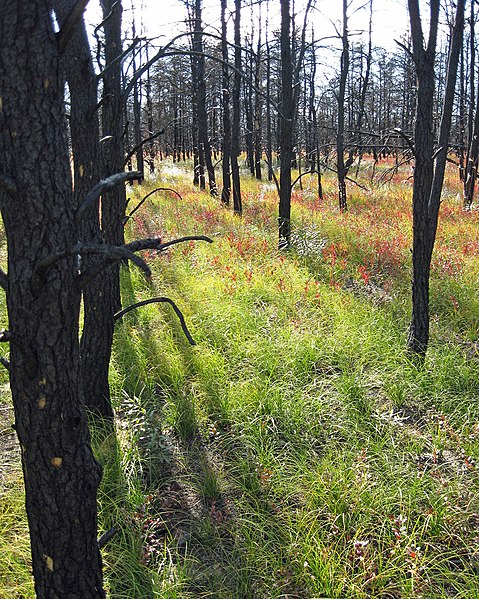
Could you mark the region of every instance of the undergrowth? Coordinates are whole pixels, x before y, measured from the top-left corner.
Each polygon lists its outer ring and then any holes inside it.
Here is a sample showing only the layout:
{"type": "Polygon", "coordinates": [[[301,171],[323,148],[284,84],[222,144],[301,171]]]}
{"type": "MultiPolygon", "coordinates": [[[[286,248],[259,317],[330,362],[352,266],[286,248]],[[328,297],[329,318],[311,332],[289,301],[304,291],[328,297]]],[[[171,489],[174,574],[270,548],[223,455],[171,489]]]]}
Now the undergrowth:
{"type": "MultiPolygon", "coordinates": [[[[479,512],[477,459],[479,452],[478,303],[478,212],[463,212],[452,193],[444,200],[431,286],[432,332],[430,349],[424,366],[412,363],[404,351],[410,307],[411,182],[400,174],[386,187],[351,189],[348,214],[338,213],[333,180],[326,179],[323,201],[303,177],[304,190],[293,193],[293,249],[281,254],[276,249],[276,197],[273,185],[243,179],[245,213],[241,220],[207,194],[192,188],[183,169],[167,163],[160,165],[156,181],[177,191],[182,197],[166,192],[152,196],[127,224],[129,237],[161,235],[165,240],[188,234],[210,235],[214,244],[189,243],[146,256],[154,276],[149,284],[133,269],[122,274],[124,305],[156,295],[171,297],[182,310],[197,345],[190,347],[170,306],[154,303],[127,314],[117,326],[110,377],[117,417],[115,436],[104,437],[100,428],[92,427],[95,450],[105,469],[99,499],[101,533],[117,525],[119,532],[104,550],[105,584],[112,598],[362,598],[477,598],[479,512]]],[[[33,597],[28,574],[28,544],[18,466],[2,487],[0,597],[33,597]]],[[[129,194],[137,201],[156,183],[152,181],[129,194]]]]}

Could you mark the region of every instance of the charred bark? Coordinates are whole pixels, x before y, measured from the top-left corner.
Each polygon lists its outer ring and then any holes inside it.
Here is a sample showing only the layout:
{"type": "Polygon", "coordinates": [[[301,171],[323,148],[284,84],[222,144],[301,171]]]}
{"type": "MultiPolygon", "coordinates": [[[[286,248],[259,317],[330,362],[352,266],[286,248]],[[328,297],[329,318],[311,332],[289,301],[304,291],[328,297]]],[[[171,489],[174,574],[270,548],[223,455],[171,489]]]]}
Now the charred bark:
{"type": "Polygon", "coordinates": [[[451,38],[446,80],[446,88],[442,112],[437,151],[434,153],[433,119],[434,91],[435,79],[434,64],[439,15],[439,0],[430,0],[430,13],[429,39],[426,48],[424,42],[418,0],[409,0],[409,8],[414,60],[417,74],[417,103],[414,144],[415,166],[413,192],[413,253],[412,312],[408,338],[408,350],[413,354],[423,358],[427,350],[429,338],[429,282],[431,263],[437,229],[440,201],[446,162],[459,55],[462,39],[464,19],[464,0],[457,1],[455,22],[451,38]]]}
{"type": "Polygon", "coordinates": [[[21,447],[27,514],[30,531],[32,563],[36,595],[39,599],[103,598],[100,552],[97,545],[96,494],[100,478],[100,469],[92,454],[81,390],[78,324],[80,301],[74,257],[58,261],[46,273],[44,285],[34,293],[32,279],[36,264],[51,253],[70,245],[76,240],[73,199],[63,102],[63,80],[59,63],[58,44],[53,30],[49,4],[39,0],[5,3],[0,24],[0,86],[2,93],[0,116],[0,171],[14,183],[10,190],[0,189],[0,204],[8,242],[8,269],[7,306],[11,333],[10,378],[15,417],[15,426],[21,447]]]}
{"type": "MultiPolygon", "coordinates": [[[[80,205],[100,178],[101,165],[100,161],[99,122],[97,110],[97,80],[94,69],[86,29],[82,18],[73,32],[64,54],[63,61],[71,98],[70,127],[74,165],[74,201],[76,208],[80,205]]],[[[83,300],[84,314],[81,342],[81,366],[82,384],[85,404],[90,411],[104,418],[113,419],[108,378],[114,326],[110,289],[110,275],[93,280],[83,290],[83,300]]],[[[103,238],[100,229],[98,197],[87,210],[80,222],[78,234],[80,241],[90,243],[103,243],[103,238]]],[[[60,27],[75,4],[75,0],[56,0],[54,7],[60,27]]],[[[86,256],[83,262],[83,267],[88,269],[98,261],[98,256],[86,256]]]]}
{"type": "Polygon", "coordinates": [[[230,77],[228,63],[229,56],[228,52],[226,16],[227,0],[221,0],[221,44],[223,64],[222,67],[222,99],[223,121],[222,161],[222,174],[223,184],[221,198],[223,204],[230,205],[231,189],[231,173],[230,169],[231,155],[231,127],[230,104],[230,77]]]}
{"type": "Polygon", "coordinates": [[[241,80],[241,4],[241,0],[235,0],[234,37],[235,50],[234,59],[235,72],[234,77],[232,102],[233,106],[231,156],[231,168],[233,191],[233,208],[236,215],[241,216],[242,212],[242,202],[238,159],[240,152],[240,102],[241,80]]]}

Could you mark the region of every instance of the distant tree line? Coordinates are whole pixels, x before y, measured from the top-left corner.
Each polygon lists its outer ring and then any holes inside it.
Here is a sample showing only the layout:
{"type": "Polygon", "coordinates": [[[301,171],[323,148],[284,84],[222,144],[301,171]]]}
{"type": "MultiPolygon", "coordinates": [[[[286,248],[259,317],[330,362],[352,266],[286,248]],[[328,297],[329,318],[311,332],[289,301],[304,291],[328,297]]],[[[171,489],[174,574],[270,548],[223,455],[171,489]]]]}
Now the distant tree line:
{"type": "MultiPolygon", "coordinates": [[[[212,183],[211,164],[219,164],[225,151],[224,137],[238,139],[242,165],[252,176],[272,181],[281,163],[281,101],[284,90],[282,71],[281,23],[270,26],[270,1],[251,4],[244,1],[224,2],[224,33],[211,34],[201,20],[201,0],[186,0],[185,28],[192,33],[179,39],[172,50],[151,68],[141,82],[143,101],[141,113],[141,138],[146,138],[160,129],[164,132],[143,148],[153,169],[152,157],[171,157],[175,161],[195,160],[195,182],[203,189],[208,185],[213,195],[218,192],[216,182],[212,183]],[[234,23],[243,19],[238,48],[233,39],[234,23]],[[239,111],[238,130],[231,134],[233,109],[239,111]]],[[[291,63],[296,70],[293,130],[292,167],[302,172],[321,166],[337,171],[339,162],[344,178],[365,153],[377,160],[393,155],[399,162],[412,159],[411,146],[413,141],[417,98],[416,77],[410,33],[406,30],[391,50],[373,46],[371,33],[374,29],[372,0],[362,10],[371,13],[369,29],[361,35],[349,32],[348,25],[353,6],[345,0],[341,27],[331,39],[321,39],[321,33],[301,21],[302,14],[290,15],[289,41],[291,49],[291,63]]],[[[451,124],[450,147],[465,185],[465,203],[472,204],[473,188],[470,184],[475,171],[467,166],[477,163],[477,143],[473,145],[477,98],[475,8],[472,2],[460,54],[460,65],[451,124]]],[[[445,81],[450,35],[444,35],[438,42],[435,57],[436,88],[434,93],[433,126],[437,133],[445,89],[445,81]]],[[[133,99],[130,99],[127,118],[131,128],[134,121],[133,99]]],[[[446,13],[443,17],[445,26],[452,27],[452,14],[446,13]]]]}

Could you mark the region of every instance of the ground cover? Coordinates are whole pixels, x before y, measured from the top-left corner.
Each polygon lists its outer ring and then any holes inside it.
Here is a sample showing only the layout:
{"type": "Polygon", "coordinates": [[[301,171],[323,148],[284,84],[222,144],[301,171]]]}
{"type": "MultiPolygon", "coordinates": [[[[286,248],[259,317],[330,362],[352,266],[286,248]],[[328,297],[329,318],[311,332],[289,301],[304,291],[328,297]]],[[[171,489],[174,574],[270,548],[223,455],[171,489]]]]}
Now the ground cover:
{"type": "MultiPolygon", "coordinates": [[[[170,306],[156,303],[127,314],[117,326],[111,378],[118,419],[115,439],[94,430],[96,451],[105,468],[99,501],[101,531],[117,526],[121,529],[104,551],[106,583],[112,598],[243,598],[478,597],[479,544],[478,445],[479,428],[478,377],[479,296],[478,289],[479,212],[462,210],[453,172],[448,175],[432,275],[431,306],[433,311],[431,345],[424,367],[410,362],[404,350],[410,307],[411,181],[405,169],[383,186],[370,184],[371,164],[362,175],[368,191],[351,186],[348,213],[337,212],[334,179],[325,177],[323,201],[305,176],[293,199],[294,249],[280,254],[276,249],[276,196],[273,184],[243,179],[245,215],[240,220],[207,194],[193,189],[183,168],[165,163],[145,188],[129,188],[132,208],[147,191],[161,185],[177,191],[155,193],[127,223],[128,236],[161,235],[166,240],[186,234],[209,234],[214,244],[190,243],[146,256],[154,276],[149,283],[133,270],[123,276],[124,304],[158,295],[171,297],[181,308],[197,345],[190,347],[170,306]]],[[[28,578],[28,542],[22,509],[19,467],[3,468],[0,566],[0,597],[33,597],[28,578]]],[[[2,393],[2,439],[8,435],[8,392],[2,393]]],[[[374,174],[387,173],[392,164],[377,164],[374,174]]]]}

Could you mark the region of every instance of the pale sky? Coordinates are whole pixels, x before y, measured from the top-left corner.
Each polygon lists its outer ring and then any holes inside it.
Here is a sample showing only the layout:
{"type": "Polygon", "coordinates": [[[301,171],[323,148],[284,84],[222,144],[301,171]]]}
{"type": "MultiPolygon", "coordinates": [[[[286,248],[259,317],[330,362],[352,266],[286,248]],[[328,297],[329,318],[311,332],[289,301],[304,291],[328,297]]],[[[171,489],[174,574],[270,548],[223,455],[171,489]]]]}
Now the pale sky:
{"type": "MultiPolygon", "coordinates": [[[[163,43],[183,30],[186,11],[182,0],[133,0],[136,13],[143,14],[143,23],[149,36],[163,35],[163,43]]],[[[406,0],[374,0],[373,35],[373,44],[390,49],[395,49],[394,38],[398,39],[406,31],[408,24],[407,17],[406,0]]],[[[317,37],[335,35],[331,20],[340,26],[342,15],[342,2],[338,0],[317,0],[315,9],[311,14],[309,21],[313,25],[317,37]]],[[[365,0],[353,0],[351,8],[349,26],[351,33],[355,30],[368,30],[369,9],[355,10],[355,8],[367,4],[365,0]]],[[[203,0],[203,12],[205,25],[220,30],[220,0],[203,0]]],[[[87,12],[87,20],[94,25],[101,20],[98,0],[90,0],[87,12]]],[[[275,0],[269,3],[270,22],[279,26],[280,0],[275,0]]],[[[124,21],[127,22],[131,13],[132,0],[128,0],[123,0],[124,12],[124,21]]],[[[247,26],[250,22],[250,11],[244,7],[242,14],[243,25],[247,26]]],[[[234,0],[229,0],[228,6],[234,7],[234,0]]],[[[300,6],[301,1],[297,1],[295,5],[300,6]]]]}

